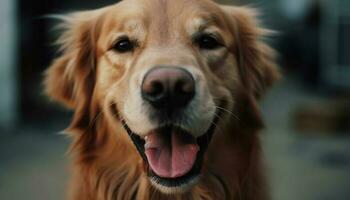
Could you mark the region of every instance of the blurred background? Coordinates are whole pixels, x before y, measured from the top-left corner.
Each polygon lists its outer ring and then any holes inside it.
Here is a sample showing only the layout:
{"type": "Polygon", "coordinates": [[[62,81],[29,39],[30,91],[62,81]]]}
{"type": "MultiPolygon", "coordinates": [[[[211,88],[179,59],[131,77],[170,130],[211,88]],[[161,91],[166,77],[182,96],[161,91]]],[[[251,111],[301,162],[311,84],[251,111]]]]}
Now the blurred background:
{"type": "MultiPolygon", "coordinates": [[[[262,10],[261,22],[267,27],[279,31],[279,35],[267,39],[280,53],[279,61],[284,77],[268,94],[261,104],[267,128],[263,131],[262,138],[268,174],[273,200],[350,200],[350,0],[221,0],[221,2],[243,5],[249,4],[262,10]]],[[[45,14],[66,13],[71,11],[97,8],[116,2],[116,0],[38,0],[34,1],[18,0],[0,0],[0,36],[2,45],[0,45],[0,200],[56,200],[64,198],[66,185],[69,175],[69,157],[65,154],[70,140],[58,133],[68,125],[71,113],[56,105],[49,102],[42,92],[42,74],[55,55],[55,49],[52,43],[58,34],[51,30],[57,22],[43,18],[45,14]]]]}

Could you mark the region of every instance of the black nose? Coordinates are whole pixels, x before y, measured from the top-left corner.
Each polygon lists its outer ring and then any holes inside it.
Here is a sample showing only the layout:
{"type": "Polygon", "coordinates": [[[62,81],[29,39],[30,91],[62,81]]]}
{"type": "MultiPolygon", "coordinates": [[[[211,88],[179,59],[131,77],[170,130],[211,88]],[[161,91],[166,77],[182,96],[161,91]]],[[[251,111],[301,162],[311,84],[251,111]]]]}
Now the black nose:
{"type": "Polygon", "coordinates": [[[148,72],[145,76],[142,85],[142,95],[143,99],[147,101],[154,107],[158,109],[169,109],[180,108],[185,106],[193,99],[195,92],[195,84],[193,76],[187,71],[181,68],[175,67],[155,67],[148,72]]]}

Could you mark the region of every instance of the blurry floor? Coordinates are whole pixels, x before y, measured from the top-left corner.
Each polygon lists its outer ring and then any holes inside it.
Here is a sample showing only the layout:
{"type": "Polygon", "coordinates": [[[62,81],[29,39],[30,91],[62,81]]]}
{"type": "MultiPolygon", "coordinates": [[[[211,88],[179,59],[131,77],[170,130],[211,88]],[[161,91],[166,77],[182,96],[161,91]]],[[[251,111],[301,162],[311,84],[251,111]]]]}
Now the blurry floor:
{"type": "Polygon", "coordinates": [[[329,133],[299,133],[292,128],[291,117],[298,106],[313,103],[317,103],[323,100],[323,98],[302,89],[296,81],[284,80],[269,93],[262,103],[263,113],[267,128],[264,132],[262,137],[265,154],[265,158],[267,161],[268,173],[272,192],[273,200],[350,200],[350,134],[348,133],[341,136],[329,133]]]}
{"type": "MultiPolygon", "coordinates": [[[[292,81],[283,81],[272,90],[262,103],[263,111],[268,129],[264,131],[262,139],[271,187],[273,200],[350,200],[350,136],[335,137],[325,136],[319,137],[296,133],[290,126],[290,115],[295,107],[305,102],[312,102],[318,100],[315,96],[303,91],[292,81]]],[[[68,146],[69,140],[53,131],[47,131],[35,129],[25,129],[21,133],[0,137],[0,200],[60,200],[64,198],[65,184],[68,178],[68,160],[65,152],[68,146]]]]}
{"type": "Polygon", "coordinates": [[[33,130],[28,130],[25,132],[15,134],[17,135],[0,137],[0,200],[62,200],[65,196],[65,185],[68,175],[68,162],[65,152],[68,147],[68,140],[64,136],[55,134],[54,132],[48,133],[43,133],[43,131],[33,130]]]}

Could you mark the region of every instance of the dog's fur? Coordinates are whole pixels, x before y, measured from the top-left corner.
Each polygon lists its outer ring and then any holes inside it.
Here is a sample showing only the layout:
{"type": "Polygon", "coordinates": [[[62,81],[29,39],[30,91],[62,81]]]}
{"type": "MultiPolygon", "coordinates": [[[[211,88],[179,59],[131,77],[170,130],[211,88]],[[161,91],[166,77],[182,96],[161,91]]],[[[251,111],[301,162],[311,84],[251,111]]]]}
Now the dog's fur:
{"type": "Polygon", "coordinates": [[[47,94],[55,100],[74,110],[74,116],[71,124],[67,131],[74,141],[71,149],[74,159],[74,175],[69,187],[71,199],[77,200],[154,199],[215,199],[264,200],[268,199],[267,187],[262,172],[259,137],[257,132],[264,126],[256,102],[279,76],[274,60],[274,51],[260,39],[269,32],[259,27],[254,9],[244,7],[222,6],[208,0],[125,0],[115,5],[92,11],[78,12],[64,17],[63,27],[65,31],[58,41],[62,54],[55,60],[46,73],[45,85],[47,94]],[[218,107],[221,100],[224,110],[206,154],[199,182],[187,190],[171,194],[164,194],[152,186],[146,175],[143,162],[119,120],[135,119],[130,112],[136,114],[139,121],[129,124],[141,134],[152,124],[141,116],[148,111],[135,102],[138,84],[135,75],[140,76],[151,67],[158,64],[166,64],[187,66],[206,89],[209,96],[197,100],[199,104],[207,105],[203,100],[210,99],[218,107]],[[202,16],[208,18],[213,29],[221,35],[225,48],[212,51],[201,51],[188,41],[190,37],[188,32],[194,29],[193,24],[200,23],[202,16]],[[110,45],[120,30],[132,35],[140,42],[138,49],[131,53],[117,54],[110,49],[110,45]]]}

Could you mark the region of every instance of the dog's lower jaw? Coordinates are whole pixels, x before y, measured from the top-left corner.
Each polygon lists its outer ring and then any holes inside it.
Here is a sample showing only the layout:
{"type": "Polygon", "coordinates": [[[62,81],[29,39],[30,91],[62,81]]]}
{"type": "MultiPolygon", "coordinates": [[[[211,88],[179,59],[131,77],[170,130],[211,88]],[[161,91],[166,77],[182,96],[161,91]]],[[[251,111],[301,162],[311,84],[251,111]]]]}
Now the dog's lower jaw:
{"type": "Polygon", "coordinates": [[[156,178],[154,177],[149,177],[149,182],[150,180],[151,185],[164,194],[170,195],[173,194],[181,194],[186,192],[190,190],[193,186],[199,182],[199,176],[195,176],[197,177],[193,177],[192,179],[185,183],[179,186],[173,187],[169,187],[162,185],[158,183],[156,178]]]}

